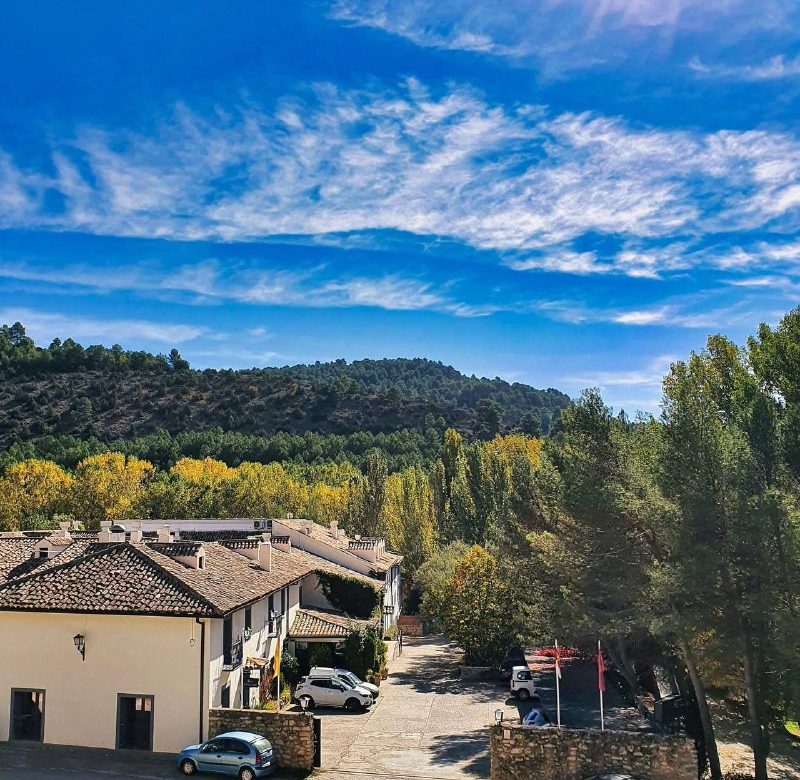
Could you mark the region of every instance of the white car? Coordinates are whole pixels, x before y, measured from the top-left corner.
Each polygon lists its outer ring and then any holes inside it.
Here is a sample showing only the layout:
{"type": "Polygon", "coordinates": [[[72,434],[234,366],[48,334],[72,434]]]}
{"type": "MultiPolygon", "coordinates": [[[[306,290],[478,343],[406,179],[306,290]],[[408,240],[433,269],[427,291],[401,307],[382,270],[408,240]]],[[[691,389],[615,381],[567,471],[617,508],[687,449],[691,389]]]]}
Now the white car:
{"type": "Polygon", "coordinates": [[[379,687],[371,683],[363,681],[356,675],[348,670],[341,668],[317,667],[313,667],[310,671],[309,675],[315,677],[336,677],[356,687],[364,688],[371,693],[373,699],[377,699],[379,695],[379,687]]]}
{"type": "Polygon", "coordinates": [[[312,708],[316,706],[345,708],[352,711],[369,708],[373,703],[373,697],[369,691],[359,686],[354,686],[338,677],[324,676],[314,676],[310,675],[301,679],[295,690],[295,697],[299,702],[304,696],[308,698],[307,707],[312,708]]]}
{"type": "Polygon", "coordinates": [[[521,700],[527,700],[537,692],[530,669],[526,666],[514,666],[511,671],[511,677],[510,684],[511,694],[521,700]]]}

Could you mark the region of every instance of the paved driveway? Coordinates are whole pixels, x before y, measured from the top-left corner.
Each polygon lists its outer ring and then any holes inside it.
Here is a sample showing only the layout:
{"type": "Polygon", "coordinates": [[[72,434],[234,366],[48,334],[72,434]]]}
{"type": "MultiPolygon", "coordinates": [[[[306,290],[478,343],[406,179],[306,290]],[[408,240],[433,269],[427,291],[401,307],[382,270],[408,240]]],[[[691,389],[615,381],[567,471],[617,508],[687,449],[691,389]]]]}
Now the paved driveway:
{"type": "Polygon", "coordinates": [[[358,714],[321,710],[317,712],[322,721],[323,769],[319,774],[327,780],[361,780],[360,776],[373,778],[434,778],[438,780],[462,780],[466,778],[489,778],[489,766],[487,725],[494,721],[494,709],[504,709],[506,718],[519,716],[512,699],[507,705],[507,688],[500,682],[462,682],[458,676],[459,657],[442,637],[427,637],[422,639],[406,639],[402,656],[390,663],[390,677],[382,683],[379,699],[368,713],[358,714]]]}

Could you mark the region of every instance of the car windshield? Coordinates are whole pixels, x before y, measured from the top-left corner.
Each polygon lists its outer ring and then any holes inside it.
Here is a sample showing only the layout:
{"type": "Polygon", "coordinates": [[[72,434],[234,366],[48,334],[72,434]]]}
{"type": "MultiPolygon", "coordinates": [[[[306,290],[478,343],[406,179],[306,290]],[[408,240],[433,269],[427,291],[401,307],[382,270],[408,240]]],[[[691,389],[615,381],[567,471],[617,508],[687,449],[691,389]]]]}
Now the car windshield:
{"type": "Polygon", "coordinates": [[[356,675],[351,672],[344,672],[340,674],[340,678],[352,685],[356,685],[362,682],[356,675]]]}
{"type": "Polygon", "coordinates": [[[269,741],[262,737],[252,743],[254,747],[259,753],[263,753],[271,750],[271,745],[269,741]]]}

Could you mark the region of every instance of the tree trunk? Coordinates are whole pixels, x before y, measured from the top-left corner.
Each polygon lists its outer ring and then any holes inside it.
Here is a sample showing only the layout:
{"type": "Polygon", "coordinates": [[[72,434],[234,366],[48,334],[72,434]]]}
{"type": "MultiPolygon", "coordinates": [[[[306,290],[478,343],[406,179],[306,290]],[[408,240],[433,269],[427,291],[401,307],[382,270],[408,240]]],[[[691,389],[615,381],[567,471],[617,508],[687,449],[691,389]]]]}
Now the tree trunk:
{"type": "Polygon", "coordinates": [[[631,677],[619,652],[615,644],[618,644],[618,641],[613,642],[603,639],[603,646],[617,670],[621,673],[631,688],[634,695],[637,689],[637,684],[635,674],[631,677]]]}
{"type": "Polygon", "coordinates": [[[743,655],[745,683],[747,694],[747,699],[755,766],[755,780],[768,780],[767,767],[767,758],[770,750],[769,737],[761,715],[761,702],[756,665],[753,648],[746,634],[743,638],[743,655]]]}
{"type": "Polygon", "coordinates": [[[711,777],[712,780],[722,780],[722,773],[713,724],[703,682],[695,663],[694,657],[689,643],[684,637],[680,635],[679,644],[695,695],[703,732],[711,777]]]}

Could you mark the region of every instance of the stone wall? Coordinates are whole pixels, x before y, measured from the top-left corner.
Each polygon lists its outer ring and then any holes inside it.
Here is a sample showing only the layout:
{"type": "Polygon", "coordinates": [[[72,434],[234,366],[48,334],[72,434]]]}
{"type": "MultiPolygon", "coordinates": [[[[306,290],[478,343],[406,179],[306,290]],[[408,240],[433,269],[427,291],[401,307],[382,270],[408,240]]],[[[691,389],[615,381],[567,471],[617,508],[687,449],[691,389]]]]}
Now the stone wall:
{"type": "Polygon", "coordinates": [[[545,728],[541,729],[513,724],[501,724],[490,727],[491,780],[586,780],[596,773],[611,772],[627,773],[643,780],[696,780],[697,774],[696,754],[693,741],[683,737],[662,737],[658,735],[633,732],[545,728]]]}
{"type": "Polygon", "coordinates": [[[313,715],[309,713],[290,711],[280,713],[254,709],[238,709],[214,708],[209,711],[209,737],[228,731],[244,731],[256,733],[264,736],[270,741],[278,758],[279,767],[312,771],[314,754],[313,715]]]}

